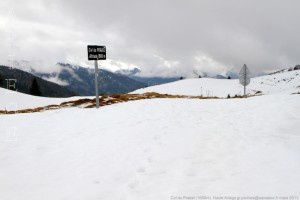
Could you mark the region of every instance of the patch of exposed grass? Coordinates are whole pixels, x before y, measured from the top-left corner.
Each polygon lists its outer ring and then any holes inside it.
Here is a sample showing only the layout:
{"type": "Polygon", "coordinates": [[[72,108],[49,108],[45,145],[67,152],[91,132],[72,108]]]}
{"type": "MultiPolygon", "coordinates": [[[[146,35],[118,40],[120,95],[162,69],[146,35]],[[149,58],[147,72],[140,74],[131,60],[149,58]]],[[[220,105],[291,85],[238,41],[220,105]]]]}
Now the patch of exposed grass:
{"type": "MultiPolygon", "coordinates": [[[[105,106],[124,102],[140,100],[146,99],[165,98],[176,99],[174,98],[189,99],[222,99],[224,98],[214,97],[192,96],[181,95],[177,95],[163,94],[152,92],[147,92],[149,93],[139,94],[119,94],[105,95],[101,96],[100,101],[100,106],[105,106]]],[[[95,99],[90,99],[84,98],[86,99],[82,99],[64,102],[58,105],[51,105],[29,109],[22,109],[13,111],[1,110],[0,109],[0,114],[8,114],[27,113],[31,113],[44,111],[65,108],[70,107],[93,108],[96,106],[95,99]]],[[[240,95],[236,95],[232,97],[230,98],[244,98],[246,97],[240,95]]],[[[251,95],[247,97],[256,96],[258,95],[256,95],[251,95]]]]}

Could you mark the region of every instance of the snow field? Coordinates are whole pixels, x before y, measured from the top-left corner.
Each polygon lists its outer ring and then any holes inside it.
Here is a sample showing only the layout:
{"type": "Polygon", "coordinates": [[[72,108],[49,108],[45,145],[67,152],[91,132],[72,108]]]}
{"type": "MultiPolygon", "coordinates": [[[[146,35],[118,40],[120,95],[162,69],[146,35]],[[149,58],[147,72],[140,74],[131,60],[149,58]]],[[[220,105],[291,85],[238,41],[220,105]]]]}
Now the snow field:
{"type": "Polygon", "coordinates": [[[299,194],[300,182],[300,136],[299,95],[269,95],[244,99],[204,100],[189,99],[155,99],[130,102],[103,107],[99,110],[74,108],[30,114],[4,115],[0,117],[1,136],[0,141],[0,200],[43,199],[47,200],[70,199],[78,200],[115,199],[168,199],[172,196],[213,195],[294,195],[299,194]]]}

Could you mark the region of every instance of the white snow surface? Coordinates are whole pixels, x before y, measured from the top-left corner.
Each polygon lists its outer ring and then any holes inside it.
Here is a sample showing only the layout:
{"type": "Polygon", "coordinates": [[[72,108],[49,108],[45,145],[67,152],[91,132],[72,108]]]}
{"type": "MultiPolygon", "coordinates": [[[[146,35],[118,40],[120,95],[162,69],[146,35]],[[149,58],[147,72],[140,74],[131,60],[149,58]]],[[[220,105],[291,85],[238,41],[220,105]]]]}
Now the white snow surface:
{"type": "Polygon", "coordinates": [[[0,110],[17,110],[22,109],[33,108],[50,105],[53,104],[59,104],[63,102],[80,99],[83,98],[91,98],[89,97],[79,97],[59,98],[39,97],[26,94],[17,92],[15,91],[9,90],[2,88],[0,88],[0,110]]]}
{"type": "Polygon", "coordinates": [[[1,134],[0,157],[0,200],[48,200],[73,199],[77,200],[116,199],[169,199],[173,196],[214,195],[292,195],[299,194],[300,182],[300,115],[299,95],[271,95],[246,99],[216,100],[158,99],[137,101],[106,106],[99,110],[74,108],[30,114],[6,115],[0,117],[1,134]]]}
{"type": "MultiPolygon", "coordinates": [[[[106,106],[99,109],[68,108],[37,113],[6,115],[0,115],[0,200],[112,200],[138,200],[142,199],[151,200],[176,199],[175,197],[187,197],[219,195],[244,196],[279,196],[300,195],[300,102],[300,94],[290,95],[295,86],[277,85],[267,89],[271,94],[243,99],[158,99],[134,101],[106,106]]],[[[29,97],[23,94],[11,93],[6,102],[12,97],[25,104],[29,97]]],[[[45,103],[52,104],[50,98],[45,98],[45,103]]],[[[225,83],[223,90],[228,90],[225,83]]],[[[186,80],[177,83],[190,82],[186,80]]],[[[31,103],[37,101],[32,99],[31,103]]]]}
{"type": "MultiPolygon", "coordinates": [[[[166,84],[149,87],[137,90],[131,93],[136,93],[155,92],[165,94],[183,95],[204,96],[208,96],[227,97],[228,93],[231,96],[243,94],[243,86],[239,84],[239,79],[225,79],[203,78],[194,78],[192,79],[186,79],[166,84]]],[[[275,74],[252,78],[250,83],[247,87],[247,94],[254,94],[258,91],[264,92],[264,94],[283,93],[290,93],[300,90],[296,88],[300,86],[300,70],[294,70],[296,71],[284,72],[275,74]]]]}

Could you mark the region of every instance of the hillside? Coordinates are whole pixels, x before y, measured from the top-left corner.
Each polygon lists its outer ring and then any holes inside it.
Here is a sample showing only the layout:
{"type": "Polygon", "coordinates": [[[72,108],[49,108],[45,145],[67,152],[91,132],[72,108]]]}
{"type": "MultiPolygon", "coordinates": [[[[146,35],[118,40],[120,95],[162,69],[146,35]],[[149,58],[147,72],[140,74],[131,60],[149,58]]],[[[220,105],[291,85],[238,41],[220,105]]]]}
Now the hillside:
{"type": "MultiPolygon", "coordinates": [[[[300,122],[300,95],[291,95],[291,92],[298,90],[299,76],[292,72],[253,79],[251,90],[261,90],[268,95],[257,96],[249,98],[223,99],[204,99],[172,98],[131,101],[102,107],[98,110],[91,108],[74,107],[36,113],[4,115],[0,115],[1,140],[0,173],[0,198],[6,200],[29,200],[84,199],[94,200],[101,199],[149,200],[160,199],[169,199],[176,196],[223,195],[251,196],[262,195],[273,195],[275,190],[277,196],[298,195],[300,186],[300,156],[300,122]]],[[[234,80],[192,79],[150,88],[176,93],[198,94],[200,83],[204,83],[215,94],[224,95],[234,89],[233,93],[240,91],[234,80]]],[[[52,104],[53,98],[39,98],[10,91],[3,95],[4,88],[0,92],[5,101],[0,101],[2,107],[17,99],[21,106],[32,104],[40,99],[42,103],[52,104]]]]}
{"type": "MultiPolygon", "coordinates": [[[[3,80],[8,79],[17,79],[17,81],[16,86],[18,91],[24,93],[29,94],[30,92],[30,88],[32,84],[34,78],[36,78],[41,92],[43,97],[69,97],[74,96],[77,94],[76,93],[63,86],[57,84],[40,78],[30,73],[14,68],[12,68],[4,66],[0,66],[0,73],[3,79],[3,80]]],[[[5,87],[5,83],[1,85],[0,84],[1,87],[5,87]]]]}
{"type": "MultiPolygon", "coordinates": [[[[155,86],[149,87],[142,89],[137,90],[131,93],[137,93],[154,92],[166,94],[185,95],[193,95],[197,96],[199,95],[208,96],[227,97],[228,93],[231,96],[243,94],[243,86],[240,85],[238,79],[224,79],[202,78],[196,79],[186,79],[175,82],[162,85],[155,86]]],[[[247,87],[247,92],[250,94],[254,94],[260,91],[264,94],[285,93],[289,94],[294,92],[299,91],[300,81],[300,70],[296,70],[294,71],[290,71],[268,75],[252,78],[250,83],[247,87]]]]}

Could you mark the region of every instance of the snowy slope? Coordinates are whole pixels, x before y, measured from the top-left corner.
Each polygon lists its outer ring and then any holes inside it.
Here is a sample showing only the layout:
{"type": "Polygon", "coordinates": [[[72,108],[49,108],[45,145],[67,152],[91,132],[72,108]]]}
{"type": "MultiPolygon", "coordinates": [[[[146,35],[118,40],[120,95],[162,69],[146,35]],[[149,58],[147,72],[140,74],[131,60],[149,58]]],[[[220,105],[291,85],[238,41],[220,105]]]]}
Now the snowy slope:
{"type": "Polygon", "coordinates": [[[244,99],[205,100],[185,99],[161,99],[137,101],[106,106],[99,110],[74,108],[28,114],[4,115],[0,116],[0,200],[53,200],[70,199],[77,200],[120,199],[125,200],[156,199],[171,199],[171,196],[216,195],[272,195],[299,195],[300,181],[300,114],[300,95],[268,95],[244,99]]]}
{"type": "MultiPolygon", "coordinates": [[[[232,96],[236,94],[241,96],[243,93],[243,86],[239,85],[239,80],[235,79],[230,80],[226,79],[200,78],[202,79],[187,79],[162,85],[154,86],[134,91],[133,93],[158,92],[158,93],[179,95],[212,96],[225,97],[229,94],[232,96]]],[[[251,83],[247,87],[247,93],[253,94],[258,91],[262,91],[264,94],[285,93],[289,94],[295,92],[299,90],[298,86],[300,86],[300,70],[296,71],[286,72],[276,74],[257,77],[251,79],[251,83]]]]}
{"type": "MultiPolygon", "coordinates": [[[[295,71],[255,78],[249,87],[253,93],[258,89],[269,95],[258,96],[245,99],[158,99],[134,101],[102,107],[98,110],[94,109],[71,108],[26,114],[0,115],[0,200],[86,200],[111,199],[134,200],[144,199],[148,200],[167,199],[178,196],[192,197],[202,195],[231,195],[250,196],[299,195],[300,181],[300,95],[291,93],[299,90],[299,72],[295,71]]],[[[194,95],[201,95],[200,87],[204,96],[209,89],[211,95],[225,96],[243,91],[236,80],[198,79],[189,79],[174,83],[151,87],[138,92],[153,91],[163,93],[194,95]]],[[[0,88],[0,109],[12,110],[60,103],[70,99],[41,98],[6,90],[0,88]]]]}
{"type": "MultiPolygon", "coordinates": [[[[236,94],[243,94],[243,87],[238,82],[238,80],[217,79],[209,78],[203,78],[199,79],[188,79],[166,84],[146,88],[137,90],[134,93],[156,92],[166,94],[195,95],[226,97],[229,93],[232,96],[236,94]]],[[[253,94],[258,91],[261,91],[265,94],[270,94],[283,93],[290,94],[299,91],[300,81],[300,71],[294,71],[290,72],[286,72],[254,78],[253,77],[247,91],[253,94]]],[[[83,98],[87,98],[85,97],[57,98],[38,97],[16,92],[0,88],[0,110],[13,110],[31,108],[53,104],[59,104],[63,102],[83,98]]]]}
{"type": "Polygon", "coordinates": [[[0,88],[0,110],[14,110],[30,108],[35,108],[41,106],[45,106],[53,104],[59,104],[63,102],[82,98],[86,98],[84,97],[79,97],[61,98],[57,98],[39,97],[13,91],[2,88],[0,88]]]}

